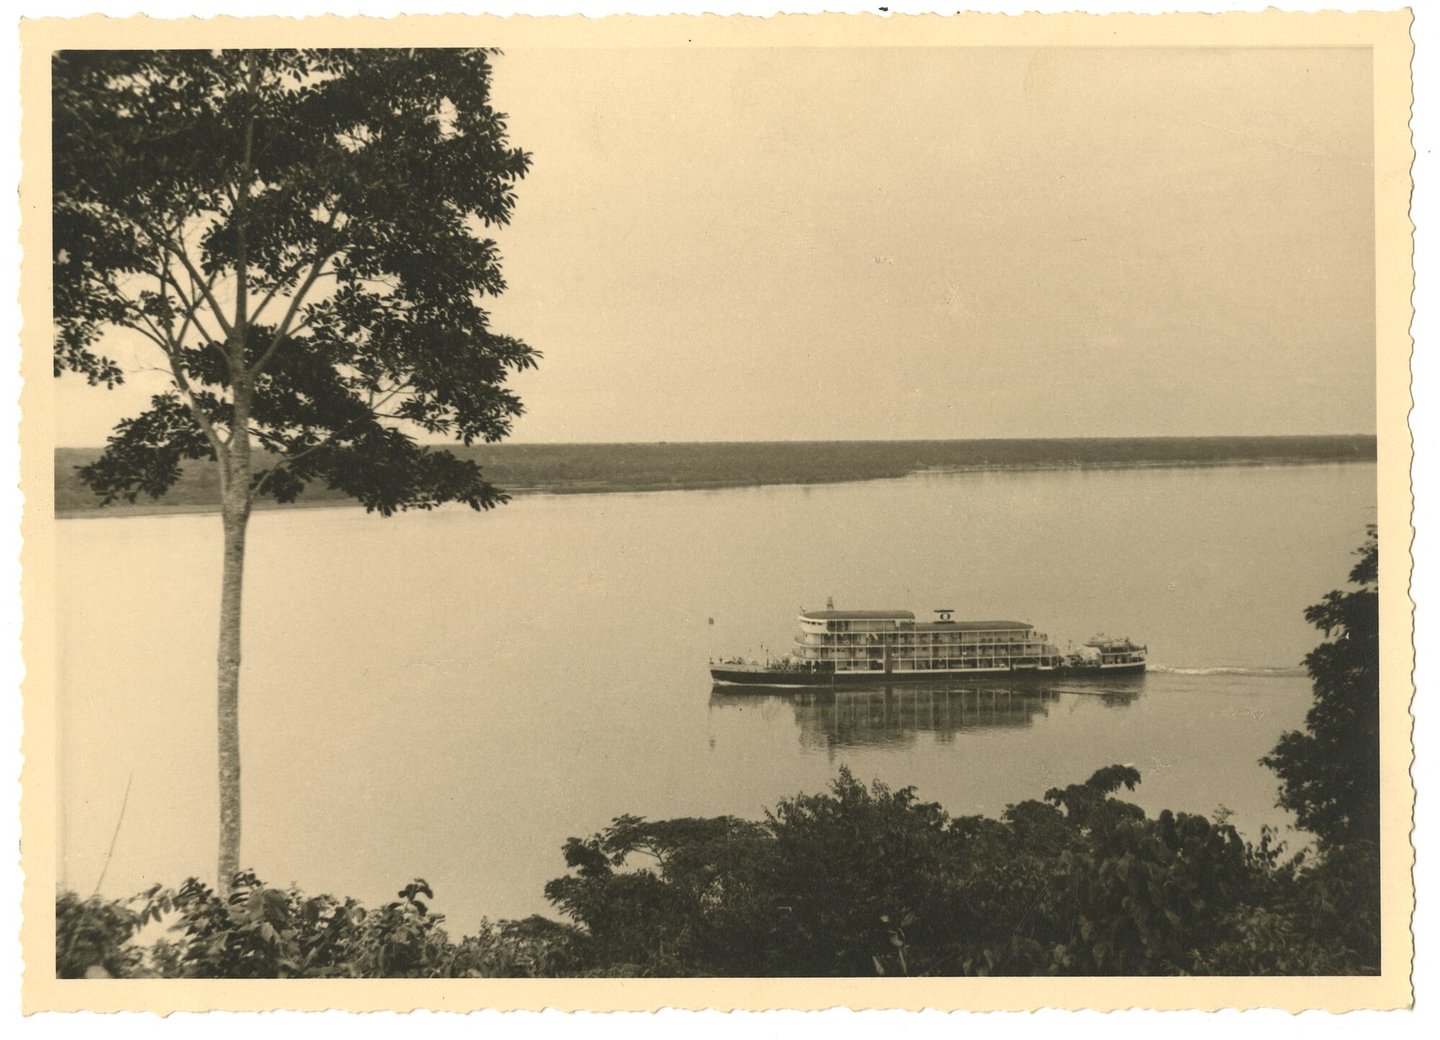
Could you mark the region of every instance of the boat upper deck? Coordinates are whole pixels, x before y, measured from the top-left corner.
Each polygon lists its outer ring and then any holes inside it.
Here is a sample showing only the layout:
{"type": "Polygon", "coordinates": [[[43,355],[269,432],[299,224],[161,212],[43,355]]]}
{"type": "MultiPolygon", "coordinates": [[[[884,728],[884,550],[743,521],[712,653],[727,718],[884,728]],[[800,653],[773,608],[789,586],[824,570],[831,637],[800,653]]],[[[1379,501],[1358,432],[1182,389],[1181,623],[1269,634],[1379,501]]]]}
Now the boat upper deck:
{"type": "Polygon", "coordinates": [[[957,621],[952,619],[950,610],[937,610],[938,620],[917,621],[914,613],[908,610],[860,610],[848,611],[828,609],[816,611],[802,611],[799,617],[801,630],[810,633],[827,632],[945,631],[960,632],[1026,633],[1034,629],[1030,623],[1012,620],[957,621]]]}
{"type": "Polygon", "coordinates": [[[815,611],[801,611],[801,620],[825,621],[888,620],[897,622],[903,620],[914,620],[915,616],[913,612],[908,610],[841,610],[827,609],[815,611]]]}

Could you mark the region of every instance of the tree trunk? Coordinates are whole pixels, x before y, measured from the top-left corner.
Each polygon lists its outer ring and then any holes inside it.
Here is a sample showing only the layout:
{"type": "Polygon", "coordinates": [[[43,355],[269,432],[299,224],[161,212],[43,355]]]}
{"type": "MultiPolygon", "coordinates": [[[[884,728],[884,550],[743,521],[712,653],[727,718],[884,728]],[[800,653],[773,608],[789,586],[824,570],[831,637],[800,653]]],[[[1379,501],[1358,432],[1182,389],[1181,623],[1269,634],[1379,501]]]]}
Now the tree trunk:
{"type": "MultiPolygon", "coordinates": [[[[247,369],[246,345],[249,337],[248,274],[248,243],[245,222],[255,119],[253,109],[245,130],[243,174],[232,213],[236,237],[235,314],[226,349],[232,388],[232,416],[222,464],[223,571],[217,661],[217,717],[220,820],[218,863],[218,891],[227,896],[240,865],[241,817],[241,770],[239,720],[239,677],[241,658],[241,615],[246,534],[252,499],[249,422],[254,390],[253,376],[247,369]]],[[[253,91],[257,69],[252,65],[249,82],[253,91]]]]}
{"type": "Polygon", "coordinates": [[[217,708],[219,817],[218,889],[227,895],[240,865],[241,817],[241,772],[239,726],[239,681],[241,657],[241,615],[246,535],[251,504],[248,436],[243,428],[231,438],[226,485],[222,495],[223,565],[217,665],[217,708]]]}

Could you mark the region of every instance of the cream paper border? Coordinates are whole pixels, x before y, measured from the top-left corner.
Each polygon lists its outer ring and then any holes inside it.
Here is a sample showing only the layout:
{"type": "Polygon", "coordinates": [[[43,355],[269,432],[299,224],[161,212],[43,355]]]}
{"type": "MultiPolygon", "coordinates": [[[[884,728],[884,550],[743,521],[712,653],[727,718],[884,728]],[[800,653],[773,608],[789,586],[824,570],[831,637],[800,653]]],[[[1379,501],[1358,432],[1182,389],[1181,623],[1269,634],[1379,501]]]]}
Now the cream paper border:
{"type": "Polygon", "coordinates": [[[714,1009],[921,1008],[988,1010],[1156,1008],[1208,1010],[1257,1007],[1341,1010],[1408,1006],[1411,1002],[1413,884],[1411,747],[1412,645],[1410,435],[1411,265],[1410,13],[1290,14],[1271,11],[1261,14],[938,16],[875,18],[862,16],[529,18],[449,17],[160,20],[99,18],[27,20],[21,24],[22,174],[22,368],[21,484],[23,491],[24,706],[22,823],[24,1011],[73,1010],[471,1009],[653,1010],[661,1007],[714,1009]],[[1370,46],[1374,49],[1377,324],[1378,526],[1385,552],[1381,556],[1383,974],[1376,978],[506,980],[64,981],[51,978],[54,950],[57,650],[53,594],[53,406],[49,354],[49,52],[59,48],[461,46],[469,44],[506,47],[821,46],[1370,46]]]}

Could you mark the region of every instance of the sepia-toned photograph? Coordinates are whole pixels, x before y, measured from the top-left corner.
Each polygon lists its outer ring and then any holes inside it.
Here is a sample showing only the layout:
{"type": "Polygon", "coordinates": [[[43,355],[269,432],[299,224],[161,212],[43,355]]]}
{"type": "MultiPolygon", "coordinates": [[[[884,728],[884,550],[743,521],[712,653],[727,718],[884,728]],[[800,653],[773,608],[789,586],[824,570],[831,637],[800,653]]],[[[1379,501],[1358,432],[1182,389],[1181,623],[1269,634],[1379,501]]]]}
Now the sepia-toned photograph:
{"type": "MultiPolygon", "coordinates": [[[[31,22],[25,27],[26,963],[31,1008],[344,1006],[284,980],[449,980],[462,1006],[745,1007],[724,980],[752,980],[768,1006],[1115,1007],[1155,984],[1151,1006],[1395,1007],[1410,1002],[1410,575],[1408,13],[1337,22],[1306,14],[1128,21],[919,19],[629,22],[418,20],[348,24],[31,22]],[[275,980],[265,998],[194,995],[176,980],[275,980]],[[636,980],[626,996],[563,997],[572,980],[636,980]]],[[[365,1006],[417,1006],[405,990],[372,988],[365,1006]]]]}

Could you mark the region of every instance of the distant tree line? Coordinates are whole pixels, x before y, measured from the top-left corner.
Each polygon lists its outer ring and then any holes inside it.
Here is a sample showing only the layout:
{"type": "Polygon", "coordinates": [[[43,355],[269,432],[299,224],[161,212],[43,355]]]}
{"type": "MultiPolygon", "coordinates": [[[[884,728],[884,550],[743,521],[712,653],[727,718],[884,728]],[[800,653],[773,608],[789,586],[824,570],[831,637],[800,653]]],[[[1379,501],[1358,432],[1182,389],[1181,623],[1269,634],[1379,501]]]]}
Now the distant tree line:
{"type": "Polygon", "coordinates": [[[349,899],[270,887],[242,872],[225,898],[196,880],[118,902],[63,893],[57,900],[57,972],[60,976],[257,977],[685,976],[1374,974],[1380,971],[1378,551],[1373,529],[1346,590],[1333,592],[1306,614],[1328,637],[1306,660],[1316,695],[1303,732],[1287,733],[1263,762],[1280,777],[1280,800],[1316,838],[1315,847],[1289,855],[1268,828],[1255,843],[1242,838],[1221,809],[1211,818],[1166,810],[1153,817],[1119,796],[1141,781],[1135,768],[1117,765],[1009,808],[998,818],[951,815],[908,789],[863,784],[843,768],[825,793],[783,799],[759,822],[728,817],[653,821],[622,815],[598,833],[565,843],[566,875],[546,884],[546,897],[568,918],[487,922],[474,934],[452,940],[428,903],[434,895],[422,880],[404,887],[395,901],[370,910],[349,899]],[[163,918],[169,935],[144,948],[133,941],[140,927],[163,918]]]}
{"type": "MultiPolygon", "coordinates": [[[[895,478],[923,471],[1028,469],[1033,470],[1351,462],[1375,461],[1375,436],[1023,439],[833,442],[569,444],[479,444],[451,448],[456,457],[483,467],[488,479],[512,491],[539,489],[555,492],[589,492],[819,483],[895,478]]],[[[67,448],[56,450],[56,510],[66,514],[98,508],[100,500],[78,475],[100,455],[95,449],[67,448]]],[[[173,508],[214,505],[220,477],[214,464],[198,461],[182,464],[174,483],[156,505],[173,508]]],[[[343,502],[347,496],[316,481],[297,492],[299,505],[343,502]]]]}

